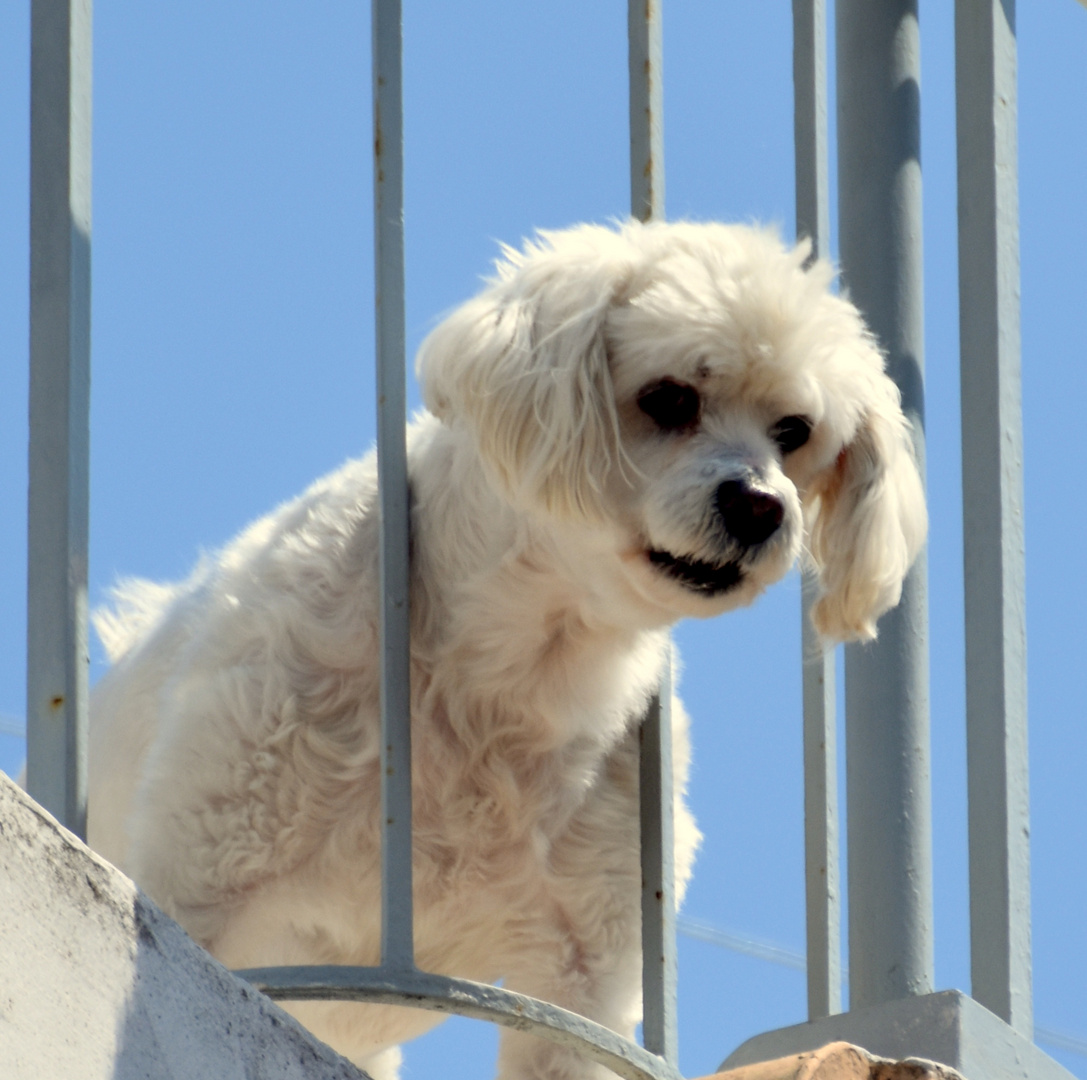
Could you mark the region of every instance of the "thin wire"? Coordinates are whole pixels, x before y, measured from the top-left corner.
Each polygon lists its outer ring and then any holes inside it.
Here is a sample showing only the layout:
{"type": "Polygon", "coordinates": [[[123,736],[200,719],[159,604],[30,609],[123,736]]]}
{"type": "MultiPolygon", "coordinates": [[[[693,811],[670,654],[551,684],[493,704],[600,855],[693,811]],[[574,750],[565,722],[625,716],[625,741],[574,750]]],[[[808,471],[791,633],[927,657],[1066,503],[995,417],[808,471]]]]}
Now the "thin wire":
{"type": "Polygon", "coordinates": [[[688,937],[799,971],[806,971],[807,966],[805,954],[799,952],[724,930],[707,923],[681,916],[677,920],[677,931],[688,937]]]}
{"type": "Polygon", "coordinates": [[[25,740],[26,736],[26,729],[25,722],[21,719],[9,714],[0,713],[0,735],[4,735],[25,740]]]}

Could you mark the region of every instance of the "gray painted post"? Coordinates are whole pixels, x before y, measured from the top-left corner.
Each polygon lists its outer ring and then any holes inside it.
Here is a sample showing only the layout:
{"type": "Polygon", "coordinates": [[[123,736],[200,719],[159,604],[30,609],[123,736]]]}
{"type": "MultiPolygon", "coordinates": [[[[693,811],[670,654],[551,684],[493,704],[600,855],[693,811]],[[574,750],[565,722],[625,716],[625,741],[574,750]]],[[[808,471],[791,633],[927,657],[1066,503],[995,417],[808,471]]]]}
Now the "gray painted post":
{"type": "Polygon", "coordinates": [[[678,1069],[676,927],[673,805],[671,723],[672,681],[669,658],[658,692],[652,699],[640,729],[640,810],[642,857],[643,1039],[644,1048],[663,1058],[670,1065],[678,1069]]]}
{"type": "Polygon", "coordinates": [[[404,292],[402,72],[402,25],[400,0],[372,0],[374,159],[375,298],[378,420],[378,461],[380,494],[382,782],[382,966],[392,969],[414,968],[413,932],[410,691],[409,520],[410,513],[405,436],[406,398],[404,292]]]}
{"type": "MultiPolygon", "coordinates": [[[[803,725],[805,792],[805,860],[808,1016],[812,1021],[841,1011],[841,899],[840,894],[836,743],[835,650],[826,648],[811,625],[810,610],[817,597],[815,582],[805,575],[802,587],[803,725]]],[[[793,0],[794,133],[796,169],[796,237],[809,237],[812,244],[812,258],[828,256],[829,220],[827,141],[826,24],[825,0],[793,0]]]]}
{"type": "MultiPolygon", "coordinates": [[[[671,731],[671,677],[669,649],[663,680],[647,711],[640,730],[640,807],[642,862],[643,1039],[644,1046],[674,1067],[678,1064],[674,843],[671,731]]],[[[631,215],[644,222],[664,218],[662,35],[660,0],[628,0],[628,41],[630,132],[631,215]]]]}
{"type": "Polygon", "coordinates": [[[631,212],[633,217],[643,221],[664,218],[663,84],[661,0],[628,0],[628,43],[630,122],[631,212]]]}
{"type": "MultiPolygon", "coordinates": [[[[846,647],[849,933],[851,1010],[933,990],[934,971],[929,742],[926,566],[922,555],[906,580],[900,605],[881,620],[878,642],[846,647]]],[[[923,341],[919,74],[919,35],[916,0],[838,0],[837,9],[838,117],[840,252],[845,284],[885,349],[889,372],[902,391],[904,410],[912,422],[919,461],[923,466],[923,341]]]]}
{"type": "Polygon", "coordinates": [[[955,9],[961,374],[972,985],[972,996],[1028,1038],[1032,1037],[1025,595],[1020,352],[1016,97],[1016,47],[1013,0],[958,0],[955,9]]]}
{"type": "Polygon", "coordinates": [[[91,177],[91,0],[33,0],[31,7],[30,310],[30,418],[28,528],[27,783],[29,793],[81,838],[86,832],[86,748],[88,680],[87,577],[90,340],[91,177]]]}

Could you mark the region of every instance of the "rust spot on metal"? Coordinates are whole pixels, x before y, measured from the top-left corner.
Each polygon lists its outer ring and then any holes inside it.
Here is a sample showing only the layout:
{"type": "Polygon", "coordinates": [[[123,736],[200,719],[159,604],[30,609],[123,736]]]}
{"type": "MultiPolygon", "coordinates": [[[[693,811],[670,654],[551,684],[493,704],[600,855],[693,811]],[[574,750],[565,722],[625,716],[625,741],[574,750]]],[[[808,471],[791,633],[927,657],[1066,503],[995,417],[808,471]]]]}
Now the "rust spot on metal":
{"type": "Polygon", "coordinates": [[[59,709],[64,705],[65,699],[63,695],[58,695],[53,697],[50,704],[54,710],[59,709]]]}

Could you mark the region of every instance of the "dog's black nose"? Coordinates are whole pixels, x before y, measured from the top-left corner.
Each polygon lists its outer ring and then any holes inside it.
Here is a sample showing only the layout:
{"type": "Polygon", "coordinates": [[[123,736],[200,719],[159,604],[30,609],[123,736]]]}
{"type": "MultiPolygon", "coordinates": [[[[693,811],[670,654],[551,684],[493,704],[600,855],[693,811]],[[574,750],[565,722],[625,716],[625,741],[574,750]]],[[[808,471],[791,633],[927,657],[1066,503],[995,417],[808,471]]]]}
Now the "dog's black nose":
{"type": "Polygon", "coordinates": [[[737,543],[747,547],[752,547],[765,541],[777,530],[783,520],[784,510],[782,502],[771,492],[755,481],[734,479],[723,482],[717,489],[716,498],[717,507],[727,532],[737,543]]]}

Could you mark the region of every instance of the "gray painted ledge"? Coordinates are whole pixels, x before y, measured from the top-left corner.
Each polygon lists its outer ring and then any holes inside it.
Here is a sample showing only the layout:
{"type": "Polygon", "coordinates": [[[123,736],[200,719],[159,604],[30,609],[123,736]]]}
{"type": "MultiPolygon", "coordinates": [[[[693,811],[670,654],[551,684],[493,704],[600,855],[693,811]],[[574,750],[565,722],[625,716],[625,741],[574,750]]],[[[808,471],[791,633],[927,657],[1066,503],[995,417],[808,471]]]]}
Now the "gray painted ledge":
{"type": "Polygon", "coordinates": [[[953,990],[897,1000],[758,1035],[742,1044],[719,1066],[721,1071],[812,1050],[839,1039],[863,1047],[872,1054],[890,1059],[923,1058],[951,1066],[970,1080],[1075,1080],[1073,1075],[983,1006],[959,991],[953,990]]]}
{"type": "Polygon", "coordinates": [[[0,1041],[3,1080],[287,1080],[366,1080],[366,1075],[313,1036],[268,999],[227,971],[141,893],[128,878],[85,846],[4,775],[0,774],[0,1041]]]}

